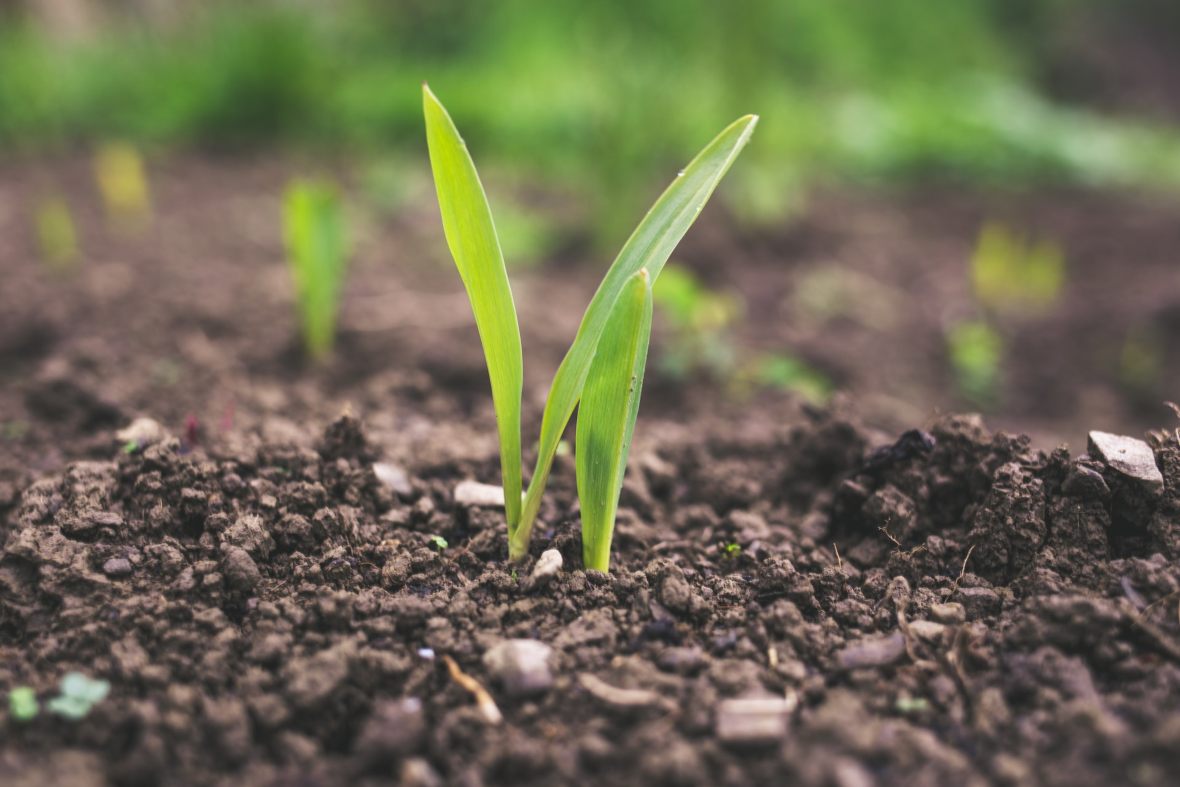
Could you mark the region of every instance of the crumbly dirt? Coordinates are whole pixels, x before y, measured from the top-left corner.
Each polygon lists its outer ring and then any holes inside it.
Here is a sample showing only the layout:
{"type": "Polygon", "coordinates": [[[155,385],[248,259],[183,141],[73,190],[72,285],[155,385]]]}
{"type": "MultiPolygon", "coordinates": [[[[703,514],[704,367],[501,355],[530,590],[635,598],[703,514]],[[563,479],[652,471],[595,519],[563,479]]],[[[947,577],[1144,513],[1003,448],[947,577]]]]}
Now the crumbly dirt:
{"type": "Polygon", "coordinates": [[[313,446],[251,440],[190,449],[175,437],[129,453],[112,443],[103,459],[78,462],[24,487],[6,517],[0,571],[0,686],[30,685],[45,697],[71,668],[111,680],[112,694],[79,722],[44,715],[26,724],[4,719],[0,780],[7,784],[700,784],[796,783],[809,785],[1172,784],[1180,766],[1180,574],[1176,528],[1180,507],[1180,446],[1172,432],[1153,438],[1167,488],[1159,495],[1115,496],[1110,490],[1127,481],[1091,458],[1032,450],[1026,438],[990,433],[976,416],[949,417],[883,446],[851,419],[826,411],[756,438],[686,431],[639,450],[626,484],[611,575],[582,570],[570,466],[560,464],[528,562],[508,566],[500,511],[456,507],[451,494],[459,479],[492,474],[492,453],[481,462],[421,462],[390,486],[373,471],[378,452],[353,416],[338,418],[313,446]],[[517,696],[490,676],[482,655],[506,638],[533,638],[552,646],[553,683],[538,694],[517,696]],[[717,714],[726,698],[785,697],[790,719],[785,734],[745,743],[717,739],[717,714]],[[488,689],[504,717],[492,725],[443,666],[445,656],[488,689]],[[546,547],[561,550],[565,567],[547,582],[530,580],[533,560],[546,547]],[[1142,532],[1113,527],[1129,505],[1142,532]]]}

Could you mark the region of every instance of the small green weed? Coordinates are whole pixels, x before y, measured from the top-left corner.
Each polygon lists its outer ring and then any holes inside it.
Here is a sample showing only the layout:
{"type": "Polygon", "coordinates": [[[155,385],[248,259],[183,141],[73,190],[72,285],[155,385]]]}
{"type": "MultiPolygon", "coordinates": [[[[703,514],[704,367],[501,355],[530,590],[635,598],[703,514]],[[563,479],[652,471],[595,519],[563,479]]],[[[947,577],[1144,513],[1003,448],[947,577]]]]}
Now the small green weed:
{"type": "Polygon", "coordinates": [[[306,352],[313,360],[322,361],[330,354],[334,343],[339,304],[348,262],[348,239],[342,200],[336,187],[323,181],[297,180],[288,185],[283,198],[283,224],[288,263],[295,283],[300,323],[306,352]]]}

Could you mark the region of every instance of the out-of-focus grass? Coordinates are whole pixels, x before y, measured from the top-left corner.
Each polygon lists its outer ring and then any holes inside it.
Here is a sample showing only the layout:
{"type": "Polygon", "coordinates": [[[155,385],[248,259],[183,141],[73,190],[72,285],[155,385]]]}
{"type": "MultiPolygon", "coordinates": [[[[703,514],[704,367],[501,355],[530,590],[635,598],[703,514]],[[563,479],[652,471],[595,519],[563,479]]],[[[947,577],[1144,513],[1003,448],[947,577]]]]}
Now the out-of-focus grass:
{"type": "Polygon", "coordinates": [[[6,148],[117,138],[137,143],[318,146],[372,154],[419,148],[418,83],[430,78],[491,167],[507,167],[586,196],[603,229],[614,235],[649,198],[646,176],[658,164],[674,165],[669,153],[700,145],[722,119],[756,111],[764,118],[749,155],[758,160],[726,187],[730,203],[746,219],[773,217],[797,202],[808,185],[832,178],[900,181],[935,176],[1009,185],[1045,180],[1172,187],[1180,185],[1180,136],[1171,130],[1064,108],[1042,98],[1031,86],[1036,63],[1036,30],[1069,9],[1056,0],[856,3],[827,0],[627,0],[470,3],[457,0],[351,0],[335,4],[218,3],[162,33],[122,26],[81,44],[59,45],[29,25],[0,22],[0,145],[6,148]]]}

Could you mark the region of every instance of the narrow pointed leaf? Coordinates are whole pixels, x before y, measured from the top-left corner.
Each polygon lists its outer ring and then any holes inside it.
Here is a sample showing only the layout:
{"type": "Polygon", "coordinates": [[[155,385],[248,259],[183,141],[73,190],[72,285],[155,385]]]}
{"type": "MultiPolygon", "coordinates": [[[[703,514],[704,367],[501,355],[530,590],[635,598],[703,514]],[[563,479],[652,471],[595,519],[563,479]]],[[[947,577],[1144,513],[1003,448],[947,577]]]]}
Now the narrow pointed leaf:
{"type": "Polygon", "coordinates": [[[671,253],[700,213],[718,184],[749,139],[757,122],[757,116],[749,115],[735,121],[704,148],[663,193],[625,244],[600,285],[586,311],[576,337],[555,375],[544,410],[538,456],[524,504],[521,525],[516,535],[517,545],[527,542],[562,434],[581,396],[594,355],[607,320],[626,282],[639,271],[646,270],[653,285],[671,253]]]}
{"type": "Polygon", "coordinates": [[[575,446],[577,482],[582,521],[583,555],[586,568],[609,571],[610,550],[619,498],[640,400],[652,321],[652,299],[649,274],[642,269],[626,282],[607,321],[591,364],[578,409],[575,446]]]}
{"type": "Polygon", "coordinates": [[[501,250],[486,196],[467,148],[446,110],[425,84],[423,94],[428,147],[446,239],[468,294],[483,347],[490,379],[498,426],[506,512],[510,536],[520,520],[522,480],[520,433],[523,361],[518,321],[501,250]]]}

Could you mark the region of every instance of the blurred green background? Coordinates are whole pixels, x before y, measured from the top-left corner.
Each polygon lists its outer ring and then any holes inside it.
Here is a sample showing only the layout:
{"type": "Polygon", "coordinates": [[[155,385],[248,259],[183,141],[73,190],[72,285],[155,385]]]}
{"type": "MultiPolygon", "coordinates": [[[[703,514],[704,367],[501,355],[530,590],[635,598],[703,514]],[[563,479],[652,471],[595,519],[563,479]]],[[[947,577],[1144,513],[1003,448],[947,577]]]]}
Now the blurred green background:
{"type": "Polygon", "coordinates": [[[420,81],[429,80],[477,145],[482,168],[573,192],[593,213],[601,230],[628,226],[650,197],[650,189],[733,117],[751,111],[764,116],[754,143],[725,193],[735,215],[752,222],[776,218],[800,202],[811,186],[836,181],[902,183],[935,178],[1009,187],[1046,181],[1172,189],[1180,185],[1180,137],[1168,112],[1113,100],[1086,85],[1086,64],[1071,63],[1110,8],[1154,31],[1180,28],[1178,4],[1165,0],[1126,0],[1117,4],[1083,0],[731,0],[573,0],[474,2],[443,0],[212,3],[153,1],[0,0],[0,152],[18,154],[114,139],[150,147],[283,147],[346,154],[382,164],[388,191],[396,192],[400,163],[421,158],[420,81]]]}

